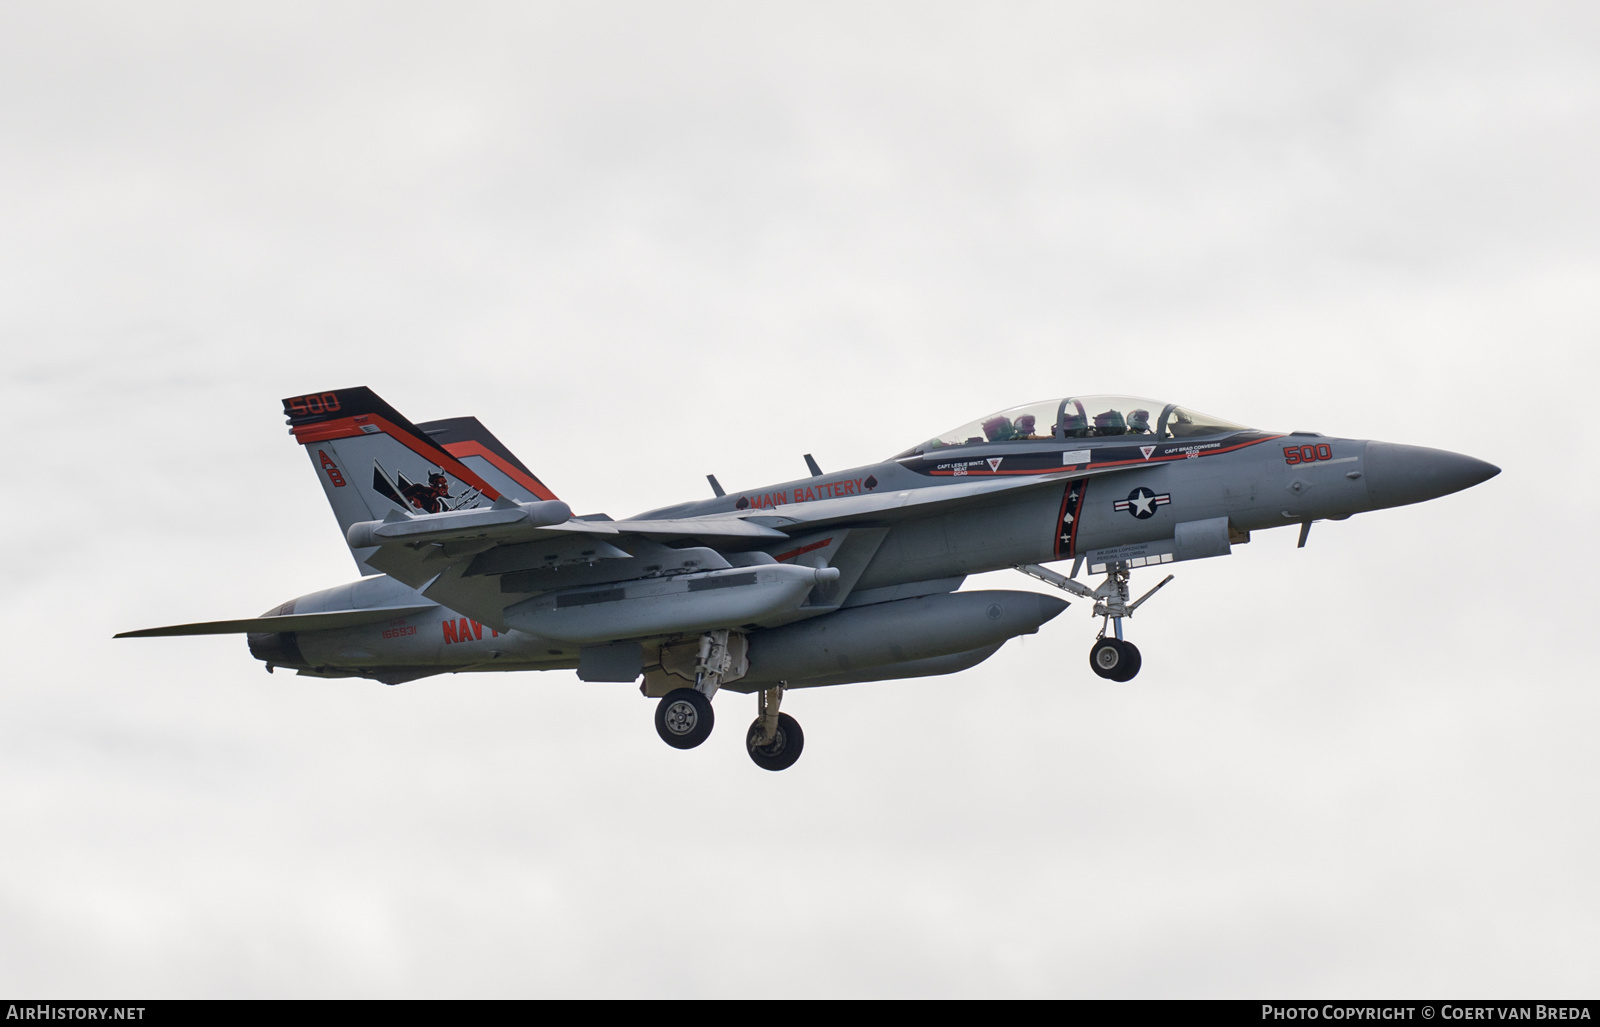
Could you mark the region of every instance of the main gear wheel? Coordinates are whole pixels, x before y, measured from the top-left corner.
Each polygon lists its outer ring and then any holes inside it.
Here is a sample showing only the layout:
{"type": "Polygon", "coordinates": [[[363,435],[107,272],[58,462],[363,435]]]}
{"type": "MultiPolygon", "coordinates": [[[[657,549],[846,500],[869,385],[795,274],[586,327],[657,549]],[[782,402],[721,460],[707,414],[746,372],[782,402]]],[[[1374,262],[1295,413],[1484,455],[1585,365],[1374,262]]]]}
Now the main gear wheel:
{"type": "Polygon", "coordinates": [[[787,769],[798,760],[804,746],[804,735],[797,721],[788,714],[779,712],[777,716],[777,723],[771,740],[765,745],[758,745],[762,731],[762,718],[758,717],[747,732],[746,745],[751,758],[762,770],[777,771],[787,769]]]}
{"type": "Polygon", "coordinates": [[[670,692],[660,700],[655,716],[656,729],[661,738],[670,746],[680,749],[689,749],[698,746],[708,738],[714,725],[714,715],[711,702],[703,693],[692,688],[679,688],[670,692]]]}

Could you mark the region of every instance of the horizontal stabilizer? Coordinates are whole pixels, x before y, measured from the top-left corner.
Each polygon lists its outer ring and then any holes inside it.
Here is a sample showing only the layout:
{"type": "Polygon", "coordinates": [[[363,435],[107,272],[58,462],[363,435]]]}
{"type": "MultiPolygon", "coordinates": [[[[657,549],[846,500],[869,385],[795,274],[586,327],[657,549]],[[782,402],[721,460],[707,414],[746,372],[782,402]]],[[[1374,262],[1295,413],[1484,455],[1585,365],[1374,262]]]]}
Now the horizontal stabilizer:
{"type": "Polygon", "coordinates": [[[113,638],[187,636],[221,634],[308,631],[352,627],[425,612],[438,608],[432,604],[396,607],[276,616],[175,625],[118,633],[113,638]]]}

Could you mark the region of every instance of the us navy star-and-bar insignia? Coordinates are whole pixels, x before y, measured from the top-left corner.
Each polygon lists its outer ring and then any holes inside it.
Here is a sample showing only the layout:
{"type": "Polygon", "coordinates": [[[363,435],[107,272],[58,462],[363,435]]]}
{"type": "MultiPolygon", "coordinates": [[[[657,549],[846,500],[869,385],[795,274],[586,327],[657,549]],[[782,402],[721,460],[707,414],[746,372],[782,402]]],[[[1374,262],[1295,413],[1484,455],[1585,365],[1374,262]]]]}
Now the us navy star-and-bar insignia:
{"type": "Polygon", "coordinates": [[[1114,501],[1114,509],[1119,512],[1128,511],[1137,519],[1146,519],[1153,516],[1157,507],[1170,504],[1171,500],[1170,494],[1158,494],[1142,486],[1134,489],[1125,500],[1114,501]]]}

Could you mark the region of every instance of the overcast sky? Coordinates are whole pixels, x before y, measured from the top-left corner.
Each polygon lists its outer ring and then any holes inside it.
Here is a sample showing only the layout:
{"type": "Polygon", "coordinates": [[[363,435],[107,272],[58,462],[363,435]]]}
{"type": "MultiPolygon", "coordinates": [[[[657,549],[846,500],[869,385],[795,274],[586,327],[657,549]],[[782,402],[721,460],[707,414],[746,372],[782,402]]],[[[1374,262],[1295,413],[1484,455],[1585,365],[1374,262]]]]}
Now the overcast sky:
{"type": "MultiPolygon", "coordinates": [[[[12,4],[0,9],[0,336],[11,455],[0,721],[0,994],[47,996],[1593,996],[1600,986],[1600,754],[1597,750],[1594,397],[1600,365],[1600,9],[1591,3],[293,4],[12,4]],[[874,461],[997,408],[1074,391],[1149,394],[1251,425],[1450,448],[1501,465],[1498,479],[1433,503],[1317,525],[1302,552],[1289,528],[1191,565],[1128,625],[1145,667],[1128,685],[1092,676],[1086,603],[961,676],[792,692],[807,751],[790,772],[762,773],[742,751],[749,697],[720,695],[718,733],[691,753],[663,746],[635,689],[557,673],[434,678],[399,687],[266,675],[238,637],[110,641],[119,629],[249,615],[355,575],[321,491],[281,421],[281,396],[368,384],[414,420],[476,414],[579,512],[629,513],[707,494],[707,471],[735,490],[799,476],[808,451],[828,470],[874,461]]],[[[1044,588],[1013,572],[966,588],[1044,588]]]]}

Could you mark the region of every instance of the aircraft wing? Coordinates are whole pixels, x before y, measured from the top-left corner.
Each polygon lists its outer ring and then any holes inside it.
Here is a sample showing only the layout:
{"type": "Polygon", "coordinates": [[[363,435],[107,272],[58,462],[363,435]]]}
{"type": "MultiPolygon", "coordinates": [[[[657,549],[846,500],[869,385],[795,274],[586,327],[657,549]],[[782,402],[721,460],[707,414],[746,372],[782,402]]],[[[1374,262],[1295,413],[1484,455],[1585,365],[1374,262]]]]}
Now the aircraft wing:
{"type": "Polygon", "coordinates": [[[637,557],[644,551],[700,555],[702,570],[728,566],[709,548],[665,550],[661,541],[693,539],[707,546],[785,540],[788,533],[729,513],[689,518],[638,518],[619,521],[573,519],[562,503],[499,503],[493,508],[423,516],[394,513],[384,520],[358,523],[350,528],[351,544],[367,548],[366,565],[422,592],[429,598],[502,630],[504,608],[534,592],[577,582],[578,577],[618,581],[661,571],[658,560],[637,557]],[[561,578],[524,593],[507,572],[567,568],[561,578]]]}
{"type": "Polygon", "coordinates": [[[1014,476],[978,476],[932,487],[844,497],[745,511],[684,518],[632,518],[618,521],[573,519],[563,503],[514,504],[506,502],[478,510],[422,516],[395,513],[385,520],[352,525],[350,539],[352,547],[374,547],[365,564],[423,592],[427,598],[505,631],[504,609],[528,596],[551,588],[623,580],[663,572],[661,554],[672,554],[705,570],[730,566],[717,550],[719,543],[737,549],[786,539],[795,534],[852,521],[881,521],[922,514],[942,506],[962,505],[1011,491],[1057,485],[1066,480],[1120,473],[1131,466],[1014,476]],[[708,548],[664,548],[660,542],[693,540],[708,548]]]}
{"type": "Polygon", "coordinates": [[[777,540],[788,536],[786,532],[734,514],[719,514],[690,518],[652,519],[632,519],[620,521],[584,522],[573,521],[561,526],[563,531],[598,534],[632,534],[655,538],[693,537],[706,540],[764,538],[777,540]]]}
{"type": "Polygon", "coordinates": [[[667,519],[589,520],[572,518],[566,504],[558,502],[520,503],[502,501],[490,508],[417,516],[394,512],[383,520],[354,523],[346,535],[353,546],[391,548],[396,546],[449,545],[489,542],[500,546],[570,535],[613,536],[634,534],[648,537],[720,539],[785,538],[785,532],[729,514],[667,519]]]}

